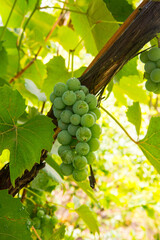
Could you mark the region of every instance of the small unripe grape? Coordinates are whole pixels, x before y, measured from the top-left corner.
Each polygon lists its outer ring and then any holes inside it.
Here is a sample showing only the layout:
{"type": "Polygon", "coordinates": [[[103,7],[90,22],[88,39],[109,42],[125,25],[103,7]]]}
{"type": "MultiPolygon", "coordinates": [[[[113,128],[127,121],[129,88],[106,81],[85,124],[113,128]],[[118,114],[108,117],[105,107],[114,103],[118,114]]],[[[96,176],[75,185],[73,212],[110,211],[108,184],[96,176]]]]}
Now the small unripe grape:
{"type": "Polygon", "coordinates": [[[74,125],[79,125],[81,120],[81,119],[80,115],[76,114],[73,114],[70,118],[70,122],[74,125]]]}
{"type": "Polygon", "coordinates": [[[85,141],[83,142],[87,142],[91,139],[92,133],[91,135],[91,130],[89,128],[85,127],[79,127],[76,133],[76,137],[78,141],[82,142],[85,141]]]}
{"type": "Polygon", "coordinates": [[[52,216],[51,218],[51,222],[52,226],[55,226],[58,222],[58,218],[56,216],[52,216]]]}
{"type": "Polygon", "coordinates": [[[153,70],[150,75],[152,81],[158,83],[160,82],[160,69],[157,68],[153,70]]]}
{"type": "Polygon", "coordinates": [[[146,72],[144,74],[144,78],[146,79],[150,79],[150,74],[146,72]]]}
{"type": "Polygon", "coordinates": [[[145,52],[147,51],[143,52],[140,54],[140,58],[141,62],[145,63],[149,60],[147,52],[145,52]]]}
{"type": "Polygon", "coordinates": [[[87,160],[85,156],[80,155],[76,155],[73,160],[73,165],[75,169],[81,169],[85,168],[87,164],[87,160]]]}
{"type": "Polygon", "coordinates": [[[73,112],[79,115],[82,115],[88,112],[89,108],[88,104],[84,101],[80,100],[78,100],[78,102],[77,100],[73,106],[73,112]]]}
{"type": "Polygon", "coordinates": [[[88,144],[90,148],[91,153],[93,151],[97,151],[100,145],[100,143],[98,139],[96,138],[91,138],[91,139],[88,143],[88,144]]]}
{"type": "Polygon", "coordinates": [[[93,116],[95,121],[97,120],[97,115],[92,111],[87,112],[93,116]]]}
{"type": "Polygon", "coordinates": [[[37,213],[37,217],[40,218],[44,216],[45,214],[46,213],[42,210],[38,210],[37,213]]]}
{"type": "Polygon", "coordinates": [[[102,130],[99,124],[95,123],[90,129],[92,134],[92,137],[95,138],[99,138],[102,132],[102,130]]]}
{"type": "Polygon", "coordinates": [[[96,109],[97,103],[97,98],[92,94],[87,94],[85,100],[88,104],[90,110],[94,109],[95,107],[96,109]]]}
{"type": "Polygon", "coordinates": [[[89,165],[93,163],[96,159],[96,155],[92,152],[89,152],[86,156],[87,162],[89,165]]]}
{"type": "Polygon", "coordinates": [[[64,103],[65,104],[69,106],[73,105],[76,101],[76,95],[73,91],[69,91],[69,90],[63,93],[65,94],[62,95],[62,99],[64,103]]]}
{"type": "Polygon", "coordinates": [[[70,143],[72,139],[71,135],[69,134],[67,130],[63,130],[58,134],[57,138],[60,144],[65,145],[71,144],[70,143]]]}
{"type": "Polygon", "coordinates": [[[146,91],[147,90],[151,92],[155,91],[158,87],[158,83],[156,83],[150,80],[147,80],[147,82],[145,84],[146,91]]]}
{"type": "Polygon", "coordinates": [[[75,93],[78,101],[79,100],[85,100],[85,92],[84,94],[83,90],[79,90],[75,91],[75,93]]]}
{"type": "Polygon", "coordinates": [[[83,85],[81,85],[80,89],[84,91],[83,92],[85,93],[86,96],[89,92],[89,91],[87,87],[83,85]]]}
{"type": "Polygon", "coordinates": [[[71,117],[73,113],[69,110],[64,110],[61,114],[60,116],[61,120],[65,123],[70,123],[70,117],[71,117]]]}
{"type": "Polygon", "coordinates": [[[156,47],[153,48],[148,51],[148,58],[152,61],[158,61],[156,60],[160,59],[160,48],[156,47]]]}
{"type": "Polygon", "coordinates": [[[70,146],[68,145],[64,145],[66,146],[61,145],[58,149],[58,153],[60,157],[65,150],[71,150],[70,146]]]}
{"type": "Polygon", "coordinates": [[[83,142],[79,142],[76,146],[76,148],[75,149],[78,154],[83,155],[87,155],[89,152],[90,148],[88,144],[83,142]]]}
{"type": "Polygon", "coordinates": [[[71,175],[74,169],[72,164],[68,164],[62,163],[60,166],[61,171],[64,176],[67,176],[71,175]]]}
{"type": "Polygon", "coordinates": [[[55,83],[54,89],[54,93],[57,97],[61,97],[62,96],[64,92],[68,90],[68,86],[64,83],[60,82],[56,84],[55,83]]]}
{"type": "Polygon", "coordinates": [[[101,116],[101,112],[100,109],[96,107],[95,109],[92,109],[92,113],[93,111],[96,115],[97,117],[97,121],[101,116]]]}
{"type": "Polygon", "coordinates": [[[81,117],[81,125],[85,127],[89,127],[93,126],[93,125],[95,122],[95,120],[92,114],[87,114],[89,113],[85,114],[81,117]]]}
{"type": "Polygon", "coordinates": [[[81,84],[79,80],[77,78],[73,77],[73,78],[68,79],[67,84],[69,90],[75,91],[80,89],[81,84]]]}
{"type": "Polygon", "coordinates": [[[76,133],[79,127],[80,126],[74,126],[76,125],[69,124],[68,129],[69,134],[72,136],[76,136],[76,133]]]}
{"type": "Polygon", "coordinates": [[[65,106],[65,104],[63,102],[61,97],[56,97],[54,100],[54,104],[55,108],[60,109],[60,110],[64,108],[65,106]]]}
{"type": "Polygon", "coordinates": [[[58,127],[62,130],[66,130],[68,128],[68,124],[64,123],[61,119],[58,121],[58,127]]]}
{"type": "Polygon", "coordinates": [[[74,181],[75,179],[77,182],[80,181],[84,181],[87,177],[88,172],[87,169],[84,169],[80,170],[74,169],[73,174],[74,181]]]}
{"type": "Polygon", "coordinates": [[[157,62],[156,60],[156,65],[159,69],[160,67],[160,58],[157,62]]]}
{"type": "Polygon", "coordinates": [[[154,70],[156,68],[156,64],[154,62],[148,61],[148,63],[147,61],[144,67],[144,68],[147,73],[151,73],[153,69],[154,70]]]}
{"type": "Polygon", "coordinates": [[[157,89],[153,91],[155,94],[160,94],[160,83],[157,83],[157,89]]]}
{"type": "Polygon", "coordinates": [[[63,110],[62,110],[55,108],[54,104],[52,108],[53,110],[54,116],[58,119],[60,119],[60,116],[63,110]]]}
{"type": "Polygon", "coordinates": [[[71,164],[73,160],[74,156],[74,152],[71,150],[64,150],[66,151],[62,152],[61,157],[62,161],[66,164],[71,164]]]}
{"type": "Polygon", "coordinates": [[[32,222],[33,226],[37,229],[39,229],[41,225],[41,221],[38,217],[34,217],[32,220],[32,222]]]}
{"type": "Polygon", "coordinates": [[[50,95],[50,100],[53,104],[55,97],[56,99],[56,96],[53,91],[50,95]]]}

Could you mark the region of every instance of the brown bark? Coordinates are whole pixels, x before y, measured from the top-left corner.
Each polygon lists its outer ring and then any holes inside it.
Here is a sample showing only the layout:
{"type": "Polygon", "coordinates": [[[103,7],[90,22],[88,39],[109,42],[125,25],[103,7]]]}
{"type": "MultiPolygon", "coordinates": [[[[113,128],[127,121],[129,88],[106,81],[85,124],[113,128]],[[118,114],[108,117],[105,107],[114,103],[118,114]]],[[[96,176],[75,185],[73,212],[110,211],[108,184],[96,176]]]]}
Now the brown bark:
{"type": "MultiPolygon", "coordinates": [[[[93,61],[89,66],[83,75],[79,78],[81,82],[89,88],[90,92],[96,94],[104,89],[107,84],[109,83],[112,78],[129,60],[133,58],[144,45],[153,38],[155,37],[158,32],[160,32],[160,1],[154,1],[144,0],[140,6],[136,9],[119,29],[108,42],[93,61]]],[[[45,158],[42,154],[41,164],[35,164],[30,172],[26,170],[23,176],[17,179],[15,188],[11,185],[10,181],[9,172],[9,165],[5,166],[0,172],[0,189],[9,189],[9,194],[15,195],[20,189],[33,180],[33,178],[37,175],[38,171],[45,158]]],[[[53,115],[52,110],[47,115],[52,118],[54,123],[56,123],[56,120],[53,115]]],[[[58,130],[57,128],[55,135],[56,138],[58,130]]]]}

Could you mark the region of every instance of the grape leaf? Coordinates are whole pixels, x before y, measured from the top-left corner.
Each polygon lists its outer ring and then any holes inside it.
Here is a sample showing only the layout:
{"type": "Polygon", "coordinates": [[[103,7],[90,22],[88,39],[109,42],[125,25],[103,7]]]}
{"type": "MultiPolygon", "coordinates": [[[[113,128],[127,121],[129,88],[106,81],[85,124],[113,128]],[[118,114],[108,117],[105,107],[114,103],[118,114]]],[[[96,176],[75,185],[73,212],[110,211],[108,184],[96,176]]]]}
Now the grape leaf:
{"type": "Polygon", "coordinates": [[[150,121],[147,133],[145,137],[137,143],[140,148],[146,157],[156,169],[160,174],[160,117],[152,117],[150,121]]]}
{"type": "MultiPolygon", "coordinates": [[[[102,48],[109,39],[115,32],[118,28],[119,26],[116,22],[109,10],[107,9],[106,4],[102,1],[104,0],[93,0],[89,1],[88,9],[84,12],[83,13],[85,14],[79,14],[72,12],[71,15],[72,22],[74,27],[76,31],[81,37],[82,38],[84,38],[84,43],[87,50],[87,52],[91,53],[92,55],[96,55],[102,48]],[[84,26],[86,27],[81,27],[84,26]]],[[[75,6],[76,7],[72,7],[73,11],[83,7],[78,3],[74,2],[75,6]]],[[[69,1],[73,3],[73,0],[69,1]]]]}
{"type": "Polygon", "coordinates": [[[26,169],[30,170],[33,166],[35,162],[39,163],[40,161],[41,150],[43,149],[50,150],[52,145],[53,127],[52,120],[45,116],[40,115],[33,118],[22,125],[17,125],[17,119],[24,113],[25,109],[25,105],[24,100],[20,94],[17,90],[13,91],[12,89],[5,85],[0,90],[0,142],[1,142],[0,149],[0,155],[3,149],[9,149],[10,153],[10,173],[11,181],[13,185],[16,178],[21,176],[26,169]]]}
{"type": "Polygon", "coordinates": [[[51,240],[57,240],[64,239],[65,231],[65,225],[63,224],[57,229],[55,229],[53,234],[50,239],[51,240]]]}
{"type": "Polygon", "coordinates": [[[1,191],[0,192],[0,238],[2,240],[7,240],[18,239],[16,240],[22,239],[22,235],[23,236],[23,240],[31,240],[31,234],[29,230],[30,226],[29,225],[30,222],[29,215],[21,203],[19,199],[16,199],[7,193],[7,190],[3,190],[1,191]]]}
{"type": "Polygon", "coordinates": [[[128,2],[127,0],[119,0],[117,3],[117,0],[103,0],[106,4],[107,7],[112,14],[114,18],[118,21],[122,21],[121,22],[125,21],[128,16],[133,12],[133,8],[132,7],[128,2]]]}
{"type": "Polygon", "coordinates": [[[99,233],[98,223],[96,218],[92,211],[90,209],[87,205],[82,205],[78,208],[74,210],[78,213],[78,214],[83,220],[86,224],[92,233],[95,234],[96,232],[99,233]]]}
{"type": "Polygon", "coordinates": [[[4,77],[4,75],[5,75],[7,70],[8,58],[7,53],[4,47],[3,46],[0,52],[0,77],[4,77]]]}
{"type": "Polygon", "coordinates": [[[139,103],[140,102],[134,102],[132,106],[129,106],[127,111],[126,114],[129,122],[130,122],[134,125],[136,129],[137,135],[139,135],[141,123],[141,109],[139,103]]]}

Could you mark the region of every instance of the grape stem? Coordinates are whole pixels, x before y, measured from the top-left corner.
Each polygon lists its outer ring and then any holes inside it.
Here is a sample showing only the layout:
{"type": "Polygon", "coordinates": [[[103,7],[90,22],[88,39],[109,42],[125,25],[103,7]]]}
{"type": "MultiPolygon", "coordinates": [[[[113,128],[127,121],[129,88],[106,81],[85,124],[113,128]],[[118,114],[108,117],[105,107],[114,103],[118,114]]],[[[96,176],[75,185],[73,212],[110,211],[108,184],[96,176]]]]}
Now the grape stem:
{"type": "Polygon", "coordinates": [[[38,234],[35,228],[34,227],[33,225],[31,228],[35,234],[38,239],[38,240],[42,240],[38,234]]]}
{"type": "Polygon", "coordinates": [[[110,116],[119,126],[125,133],[130,139],[132,141],[136,144],[138,143],[129,135],[129,134],[121,124],[122,123],[118,122],[118,120],[109,112],[102,106],[100,104],[100,108],[110,116]]]}
{"type": "Polygon", "coordinates": [[[12,6],[12,8],[10,12],[7,20],[5,24],[1,34],[0,36],[0,40],[1,42],[3,38],[6,30],[7,26],[12,14],[17,1],[18,0],[15,0],[12,6]]]}

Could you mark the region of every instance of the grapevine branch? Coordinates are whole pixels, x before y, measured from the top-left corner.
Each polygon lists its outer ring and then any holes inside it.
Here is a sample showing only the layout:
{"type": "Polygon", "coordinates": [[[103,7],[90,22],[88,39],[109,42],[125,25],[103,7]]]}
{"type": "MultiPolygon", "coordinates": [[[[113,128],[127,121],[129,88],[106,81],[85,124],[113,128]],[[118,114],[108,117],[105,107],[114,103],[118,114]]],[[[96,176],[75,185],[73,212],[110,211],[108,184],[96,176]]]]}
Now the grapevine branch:
{"type": "MultiPolygon", "coordinates": [[[[160,1],[154,1],[144,0],[140,6],[135,10],[118,30],[104,47],[93,61],[89,66],[82,76],[79,78],[81,82],[89,88],[90,92],[96,94],[102,91],[105,87],[111,80],[116,73],[131,59],[133,58],[146,43],[156,36],[156,34],[160,32],[160,1]]],[[[2,179],[0,183],[0,189],[9,189],[10,194],[14,195],[23,187],[28,183],[32,181],[37,174],[39,170],[40,164],[35,164],[30,172],[26,170],[22,177],[17,179],[15,188],[11,185],[9,175],[9,166],[5,166],[0,172],[0,179],[2,179]]],[[[56,119],[53,115],[52,109],[51,108],[47,115],[47,116],[52,118],[54,123],[56,124],[56,119]]],[[[43,150],[41,158],[41,165],[46,156],[47,152],[43,150]]],[[[58,131],[58,127],[55,132],[54,138],[56,138],[58,131]]],[[[18,78],[19,76],[15,77],[18,78]]]]}

